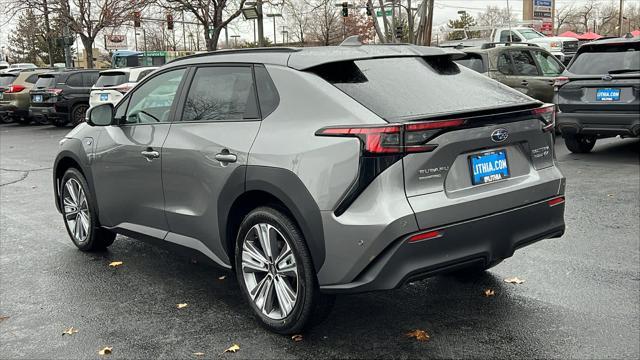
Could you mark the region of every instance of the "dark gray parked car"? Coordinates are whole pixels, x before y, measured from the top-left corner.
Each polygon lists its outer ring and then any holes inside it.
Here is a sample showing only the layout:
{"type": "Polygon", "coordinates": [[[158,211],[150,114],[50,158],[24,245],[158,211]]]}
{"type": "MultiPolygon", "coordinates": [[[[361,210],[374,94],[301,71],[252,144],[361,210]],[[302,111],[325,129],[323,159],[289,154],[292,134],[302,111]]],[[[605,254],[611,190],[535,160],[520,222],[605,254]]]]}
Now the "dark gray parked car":
{"type": "Polygon", "coordinates": [[[569,150],[576,153],[590,152],[595,145],[597,139],[616,136],[629,137],[640,137],[640,38],[617,38],[595,41],[582,45],[565,72],[563,77],[556,80],[556,94],[554,100],[558,107],[557,124],[569,150]]]}
{"type": "Polygon", "coordinates": [[[138,84],[115,106],[106,103],[88,110],[88,122],[79,125],[63,139],[54,166],[55,199],[73,243],[83,251],[109,247],[117,233],[192,250],[226,269],[234,269],[245,298],[263,325],[278,333],[295,333],[329,312],[333,294],[389,289],[417,279],[452,270],[482,271],[513,255],[514,250],[539,240],[563,235],[565,179],[555,164],[553,149],[553,105],[545,105],[451,61],[462,54],[457,51],[407,45],[363,45],[299,49],[279,48],[225,51],[182,58],[161,68],[138,84]]]}

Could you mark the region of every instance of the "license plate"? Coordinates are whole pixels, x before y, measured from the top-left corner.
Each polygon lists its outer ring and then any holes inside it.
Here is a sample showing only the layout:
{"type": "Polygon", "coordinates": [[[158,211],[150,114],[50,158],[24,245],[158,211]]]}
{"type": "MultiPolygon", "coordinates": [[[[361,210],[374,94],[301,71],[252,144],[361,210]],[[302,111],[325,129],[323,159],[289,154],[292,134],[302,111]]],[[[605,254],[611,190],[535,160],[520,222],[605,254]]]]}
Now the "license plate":
{"type": "Polygon", "coordinates": [[[603,89],[597,89],[596,94],[596,101],[620,101],[620,97],[621,89],[605,88],[603,89]]]}
{"type": "Polygon", "coordinates": [[[34,95],[32,99],[33,102],[42,102],[43,98],[42,95],[34,95]]]}
{"type": "Polygon", "coordinates": [[[108,101],[109,94],[105,93],[101,93],[100,96],[100,101],[108,101]]]}
{"type": "Polygon", "coordinates": [[[469,156],[469,161],[471,169],[471,179],[473,185],[485,184],[505,179],[510,176],[506,152],[504,149],[486,152],[469,156]]]}

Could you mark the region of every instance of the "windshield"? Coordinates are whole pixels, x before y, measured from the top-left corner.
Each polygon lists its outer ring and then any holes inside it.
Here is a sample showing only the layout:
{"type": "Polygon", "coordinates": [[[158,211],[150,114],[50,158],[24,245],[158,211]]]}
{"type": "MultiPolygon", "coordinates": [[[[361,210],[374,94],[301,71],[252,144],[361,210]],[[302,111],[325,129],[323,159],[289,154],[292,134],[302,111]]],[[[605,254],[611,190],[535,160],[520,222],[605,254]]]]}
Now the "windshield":
{"type": "Polygon", "coordinates": [[[469,69],[459,66],[447,57],[402,57],[359,60],[324,64],[309,70],[318,75],[381,117],[389,121],[394,121],[487,109],[531,102],[532,100],[524,95],[469,69]]]}
{"type": "Polygon", "coordinates": [[[40,76],[36,82],[34,86],[36,88],[49,88],[54,86],[56,81],[55,82],[55,77],[50,75],[46,75],[48,76],[40,76]]]}
{"type": "Polygon", "coordinates": [[[544,35],[538,32],[533,29],[520,29],[519,31],[522,36],[526,39],[528,40],[537,38],[544,37],[544,35]]]}
{"type": "Polygon", "coordinates": [[[14,81],[15,77],[16,76],[10,75],[0,75],[0,86],[5,86],[9,85],[14,81]]]}
{"type": "Polygon", "coordinates": [[[640,42],[610,45],[602,46],[595,46],[579,53],[567,70],[575,74],[594,75],[600,75],[619,72],[626,70],[632,71],[635,69],[640,69],[640,42]]]}
{"type": "Polygon", "coordinates": [[[96,83],[95,82],[95,87],[111,87],[120,85],[124,83],[128,82],[128,74],[124,72],[111,72],[107,73],[100,74],[100,75],[96,83]]]}

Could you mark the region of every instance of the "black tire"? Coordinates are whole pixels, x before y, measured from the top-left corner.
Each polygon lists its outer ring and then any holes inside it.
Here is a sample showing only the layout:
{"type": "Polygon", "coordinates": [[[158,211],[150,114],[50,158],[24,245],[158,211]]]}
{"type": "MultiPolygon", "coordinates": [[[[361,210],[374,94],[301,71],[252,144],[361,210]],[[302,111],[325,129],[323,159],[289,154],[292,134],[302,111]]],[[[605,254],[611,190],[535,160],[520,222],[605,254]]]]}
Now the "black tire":
{"type": "Polygon", "coordinates": [[[79,124],[83,122],[85,122],[85,116],[87,109],[88,111],[89,105],[87,104],[78,104],[74,105],[69,115],[69,121],[73,126],[77,126],[79,124]]]}
{"type": "Polygon", "coordinates": [[[590,136],[575,134],[564,134],[563,136],[566,146],[571,152],[576,153],[588,153],[594,148],[597,138],[594,136],[590,136]]]}
{"type": "Polygon", "coordinates": [[[8,115],[2,115],[1,117],[0,115],[0,120],[1,122],[6,124],[14,122],[14,118],[12,116],[8,115]]]}
{"type": "Polygon", "coordinates": [[[41,125],[47,125],[51,124],[51,122],[49,118],[45,116],[41,116],[36,118],[37,123],[41,125]]]}
{"type": "Polygon", "coordinates": [[[51,121],[54,126],[59,127],[66,127],[69,122],[69,120],[65,118],[53,118],[51,121]]]}
{"type": "MultiPolygon", "coordinates": [[[[334,296],[321,294],[317,282],[315,270],[303,236],[295,223],[284,213],[271,207],[261,207],[253,210],[244,218],[237,235],[235,254],[235,267],[238,281],[243,295],[261,324],[269,330],[281,334],[297,334],[302,332],[307,326],[319,323],[327,317],[331,310],[334,300],[334,296]],[[249,233],[258,224],[269,224],[278,231],[284,241],[289,246],[294,257],[297,271],[297,291],[295,303],[287,316],[278,319],[274,319],[264,314],[254,302],[249,293],[248,287],[245,281],[242,262],[243,247],[246,241],[256,241],[249,238],[255,233],[249,233]]],[[[275,288],[267,293],[276,298],[279,305],[280,301],[275,288]]],[[[265,272],[265,277],[269,276],[265,272]]],[[[273,275],[274,280],[277,275],[273,275]]]]}
{"type": "MultiPolygon", "coordinates": [[[[83,175],[76,168],[70,168],[65,173],[60,183],[61,185],[60,190],[59,199],[63,213],[63,220],[69,236],[75,245],[82,251],[92,251],[103,250],[112,244],[115,240],[116,234],[106,229],[100,227],[96,212],[96,204],[83,175]],[[72,207],[67,207],[64,200],[69,191],[66,187],[68,182],[71,182],[72,186],[78,184],[84,194],[86,199],[85,203],[88,215],[85,219],[89,222],[84,240],[80,241],[76,235],[74,235],[74,230],[70,228],[70,223],[67,219],[67,213],[71,214],[72,211],[67,212],[67,208],[72,209],[72,207]]],[[[79,205],[77,209],[85,208],[85,206],[79,205]]],[[[79,222],[78,217],[76,217],[76,222],[79,222]]],[[[81,204],[82,200],[77,202],[81,204]]]]}

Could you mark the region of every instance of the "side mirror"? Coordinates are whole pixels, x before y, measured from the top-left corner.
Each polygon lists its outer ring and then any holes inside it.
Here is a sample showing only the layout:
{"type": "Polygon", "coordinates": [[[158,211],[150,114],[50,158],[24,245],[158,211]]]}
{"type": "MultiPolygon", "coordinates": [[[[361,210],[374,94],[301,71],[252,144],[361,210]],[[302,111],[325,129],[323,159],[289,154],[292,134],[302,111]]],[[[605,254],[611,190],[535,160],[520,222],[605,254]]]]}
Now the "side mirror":
{"type": "Polygon", "coordinates": [[[114,109],[113,104],[108,103],[104,104],[101,104],[91,108],[87,111],[86,120],[87,124],[94,126],[107,126],[112,124],[114,120],[114,109]]]}

